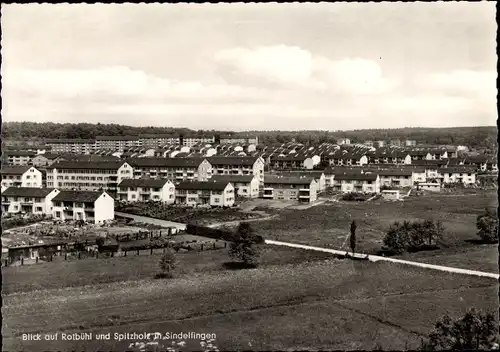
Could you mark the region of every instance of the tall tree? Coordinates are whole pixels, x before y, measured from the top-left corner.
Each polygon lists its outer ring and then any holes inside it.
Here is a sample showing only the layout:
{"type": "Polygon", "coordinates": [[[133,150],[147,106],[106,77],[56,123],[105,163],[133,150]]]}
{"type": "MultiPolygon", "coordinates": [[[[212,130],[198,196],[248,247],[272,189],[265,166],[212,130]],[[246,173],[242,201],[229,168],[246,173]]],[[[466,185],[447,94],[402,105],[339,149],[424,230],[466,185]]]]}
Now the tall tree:
{"type": "Polygon", "coordinates": [[[350,229],[350,246],[353,253],[353,254],[355,253],[356,243],[356,230],[357,226],[354,220],[351,222],[350,229]]]}
{"type": "Polygon", "coordinates": [[[249,223],[240,223],[240,224],[235,234],[233,242],[231,242],[229,252],[229,256],[233,258],[241,260],[245,265],[256,266],[258,262],[259,254],[258,250],[254,245],[256,241],[256,237],[252,227],[249,223]]]}

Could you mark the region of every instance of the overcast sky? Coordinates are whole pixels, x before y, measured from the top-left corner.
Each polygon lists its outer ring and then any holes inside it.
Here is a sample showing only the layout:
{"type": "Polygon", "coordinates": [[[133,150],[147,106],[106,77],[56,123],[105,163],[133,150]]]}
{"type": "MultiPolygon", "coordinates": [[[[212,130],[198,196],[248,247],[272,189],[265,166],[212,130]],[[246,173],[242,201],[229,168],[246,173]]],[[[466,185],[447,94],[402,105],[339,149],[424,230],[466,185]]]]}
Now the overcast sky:
{"type": "Polygon", "coordinates": [[[2,5],[2,78],[3,120],[8,121],[96,122],[230,130],[267,129],[318,129],[327,130],[373,128],[467,126],[496,124],[496,41],[495,2],[418,2],[410,3],[237,4],[69,5],[2,5]]]}

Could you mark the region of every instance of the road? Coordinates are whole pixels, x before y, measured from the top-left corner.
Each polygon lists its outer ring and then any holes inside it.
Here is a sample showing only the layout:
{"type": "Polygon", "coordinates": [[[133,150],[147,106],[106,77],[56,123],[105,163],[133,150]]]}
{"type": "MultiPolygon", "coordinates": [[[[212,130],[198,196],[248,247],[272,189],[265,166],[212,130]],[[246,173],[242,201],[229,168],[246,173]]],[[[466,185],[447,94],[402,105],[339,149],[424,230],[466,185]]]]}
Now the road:
{"type": "MultiPolygon", "coordinates": [[[[500,276],[499,274],[478,271],[444,266],[423,263],[378,256],[359,253],[355,253],[353,257],[360,258],[366,258],[373,262],[381,261],[385,261],[408,265],[440,271],[469,275],[493,278],[498,280],[500,276]]],[[[325,252],[334,254],[345,255],[346,251],[337,250],[311,246],[278,241],[270,240],[265,240],[266,244],[278,245],[295,248],[299,248],[309,250],[325,252]]],[[[353,256],[353,253],[349,253],[350,256],[353,256]]]]}
{"type": "Polygon", "coordinates": [[[164,220],[141,216],[125,213],[119,212],[115,212],[115,216],[127,218],[132,219],[137,222],[147,223],[161,226],[166,227],[174,227],[178,229],[176,230],[185,230],[186,228],[186,224],[164,220]]]}

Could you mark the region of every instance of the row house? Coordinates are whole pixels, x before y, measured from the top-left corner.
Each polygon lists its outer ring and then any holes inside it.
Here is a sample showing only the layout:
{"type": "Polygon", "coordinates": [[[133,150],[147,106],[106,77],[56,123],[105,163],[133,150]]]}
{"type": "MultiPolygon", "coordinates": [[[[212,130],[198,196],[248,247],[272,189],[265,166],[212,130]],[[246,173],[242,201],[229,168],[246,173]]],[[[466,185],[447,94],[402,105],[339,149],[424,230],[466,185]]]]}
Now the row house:
{"type": "Polygon", "coordinates": [[[2,212],[10,214],[15,214],[22,213],[39,215],[52,216],[52,200],[60,191],[56,189],[25,187],[10,187],[2,192],[2,212]]]}
{"type": "Polygon", "coordinates": [[[96,150],[96,140],[92,139],[54,139],[46,141],[46,145],[51,148],[51,153],[63,153],[86,154],[90,154],[96,150]]]}
{"type": "Polygon", "coordinates": [[[334,178],[334,184],[333,189],[345,193],[355,192],[360,193],[380,193],[381,184],[379,175],[376,173],[348,173],[344,174],[336,174],[334,178]]]}
{"type": "Polygon", "coordinates": [[[477,169],[478,171],[485,172],[489,171],[492,172],[498,172],[498,168],[497,159],[496,157],[491,157],[484,155],[479,155],[477,156],[470,156],[466,157],[463,163],[463,165],[474,165],[477,169]]]}
{"type": "Polygon", "coordinates": [[[425,173],[426,181],[430,179],[435,179],[439,178],[441,174],[440,175],[439,169],[443,167],[447,164],[447,160],[442,160],[438,159],[436,160],[416,160],[412,162],[412,165],[425,169],[425,173]]]}
{"type": "MultiPolygon", "coordinates": [[[[319,170],[317,171],[310,171],[280,171],[275,174],[269,174],[270,176],[277,175],[275,176],[297,177],[301,177],[312,178],[316,181],[318,188],[318,192],[320,193],[325,191],[327,186],[327,180],[324,171],[319,170]]],[[[332,180],[329,182],[332,182],[333,178],[332,180]]],[[[267,173],[266,176],[267,178],[267,173]]]]}
{"type": "Polygon", "coordinates": [[[398,150],[393,148],[380,148],[376,150],[367,153],[368,161],[371,164],[387,164],[402,165],[411,164],[412,159],[410,155],[406,152],[402,150],[398,150]]]}
{"type": "Polygon", "coordinates": [[[229,182],[217,182],[209,180],[211,181],[184,181],[177,184],[175,188],[175,203],[192,206],[203,205],[208,205],[216,207],[230,207],[234,205],[235,199],[234,186],[229,182]]]}
{"type": "Polygon", "coordinates": [[[127,163],[133,167],[133,178],[137,179],[140,178],[167,179],[173,182],[188,181],[207,181],[212,175],[212,165],[208,162],[206,158],[134,158],[132,159],[127,159],[127,163]]]}
{"type": "Polygon", "coordinates": [[[33,165],[33,160],[36,155],[37,155],[36,152],[30,151],[8,151],[6,152],[5,153],[4,160],[6,161],[8,165],[17,166],[22,166],[33,165]]]}
{"type": "Polygon", "coordinates": [[[317,182],[313,178],[301,177],[271,176],[266,176],[264,183],[264,187],[262,197],[265,199],[290,200],[297,200],[302,203],[310,203],[317,200],[318,188],[317,182]]]}
{"type": "Polygon", "coordinates": [[[475,168],[465,167],[448,167],[442,168],[439,171],[441,175],[442,182],[445,184],[456,183],[461,183],[465,185],[472,185],[476,184],[476,172],[475,168]]]}
{"type": "Polygon", "coordinates": [[[260,182],[258,177],[254,175],[215,175],[209,180],[217,182],[227,182],[231,183],[234,187],[234,191],[236,196],[240,197],[249,198],[257,198],[259,195],[260,182]]]}
{"type": "Polygon", "coordinates": [[[123,152],[126,149],[142,147],[140,138],[136,136],[97,136],[95,143],[95,148],[99,150],[110,150],[119,152],[123,152]]]}
{"type": "Polygon", "coordinates": [[[100,161],[96,162],[74,161],[63,161],[52,164],[47,172],[47,187],[52,188],[91,191],[105,190],[111,192],[116,192],[118,184],[124,179],[133,178],[133,168],[127,163],[123,161],[100,161]]]}
{"type": "Polygon", "coordinates": [[[114,198],[104,191],[99,192],[85,191],[75,191],[61,190],[52,200],[53,206],[52,211],[52,215],[55,220],[66,221],[83,221],[96,224],[100,224],[114,220],[114,198]]]}
{"type": "Polygon", "coordinates": [[[412,160],[412,162],[416,160],[431,160],[432,158],[432,156],[428,151],[424,150],[410,150],[408,152],[412,160]]]}
{"type": "Polygon", "coordinates": [[[265,164],[263,159],[259,157],[210,157],[206,159],[212,165],[212,175],[251,175],[256,176],[261,186],[263,185],[264,179],[264,168],[265,164]]]}
{"type": "Polygon", "coordinates": [[[118,200],[122,201],[139,202],[151,201],[160,202],[168,204],[173,204],[175,201],[175,187],[173,183],[166,179],[124,179],[118,186],[118,192],[117,190],[118,200]]]}
{"type": "Polygon", "coordinates": [[[36,168],[32,166],[6,166],[1,169],[2,179],[1,183],[3,188],[14,187],[26,187],[41,188],[43,184],[42,176],[42,172],[36,168]]]}
{"type": "Polygon", "coordinates": [[[35,156],[32,161],[34,167],[47,167],[60,160],[64,160],[64,158],[59,154],[46,153],[44,154],[40,154],[35,156]]]}

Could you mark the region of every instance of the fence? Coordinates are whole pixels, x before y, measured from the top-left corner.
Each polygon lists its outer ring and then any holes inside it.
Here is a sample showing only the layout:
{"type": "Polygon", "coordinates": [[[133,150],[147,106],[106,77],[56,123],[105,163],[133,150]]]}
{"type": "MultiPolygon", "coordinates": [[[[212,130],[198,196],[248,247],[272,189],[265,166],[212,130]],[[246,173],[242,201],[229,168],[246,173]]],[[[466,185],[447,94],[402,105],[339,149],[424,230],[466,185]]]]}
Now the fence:
{"type": "Polygon", "coordinates": [[[210,243],[208,242],[192,242],[186,243],[168,244],[162,247],[143,249],[131,249],[121,250],[123,249],[104,251],[91,250],[75,251],[59,251],[49,255],[38,256],[34,259],[21,257],[18,259],[6,258],[2,259],[2,268],[16,263],[22,266],[29,264],[37,264],[53,262],[81,260],[93,258],[95,259],[112,258],[136,256],[159,255],[165,253],[168,248],[170,248],[178,252],[182,250],[189,251],[196,251],[198,252],[210,250],[218,250],[227,248],[227,242],[217,240],[210,243]]]}

